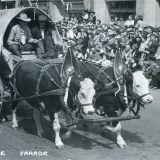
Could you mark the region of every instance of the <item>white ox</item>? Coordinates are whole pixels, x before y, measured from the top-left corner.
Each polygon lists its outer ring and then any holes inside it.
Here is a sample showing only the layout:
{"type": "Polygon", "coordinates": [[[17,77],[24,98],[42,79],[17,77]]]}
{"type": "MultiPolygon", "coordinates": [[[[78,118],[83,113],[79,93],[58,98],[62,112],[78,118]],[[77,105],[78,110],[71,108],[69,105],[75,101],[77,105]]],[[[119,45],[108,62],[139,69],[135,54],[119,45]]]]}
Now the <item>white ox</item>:
{"type": "Polygon", "coordinates": [[[133,92],[139,96],[140,98],[142,95],[142,102],[146,104],[151,103],[153,101],[153,97],[149,94],[148,95],[149,91],[149,83],[148,81],[143,74],[143,72],[141,71],[137,71],[133,73],[133,92]]]}
{"type": "MultiPolygon", "coordinates": [[[[94,84],[91,79],[87,78],[86,78],[78,84],[75,85],[79,85],[80,88],[77,94],[78,99],[81,105],[82,105],[82,109],[84,114],[92,114],[96,111],[95,110],[92,104],[92,100],[95,93],[94,84]],[[83,105],[84,103],[84,107],[83,105]]],[[[53,124],[53,128],[55,132],[55,142],[56,146],[58,149],[62,149],[64,148],[64,144],[62,142],[59,134],[60,130],[60,124],[59,122],[58,113],[56,113],[52,116],[54,116],[53,124]]],[[[41,138],[44,133],[44,132],[41,126],[40,121],[40,115],[39,111],[34,108],[33,113],[34,118],[36,123],[38,135],[39,135],[41,138]]],[[[18,126],[18,125],[16,117],[16,109],[12,111],[13,113],[13,121],[12,119],[13,124],[13,128],[17,128],[18,126]]],[[[41,104],[45,109],[45,105],[42,101],[41,104]]],[[[75,111],[73,111],[73,115],[71,116],[75,117],[75,111]]],[[[69,77],[70,80],[69,85],[72,80],[69,77]]],[[[67,94],[67,100],[68,98],[68,92],[67,94]]],[[[68,116],[65,117],[68,118],[68,116]]]]}
{"type": "MultiPolygon", "coordinates": [[[[141,97],[141,101],[145,104],[148,104],[152,102],[153,101],[153,97],[150,95],[149,90],[149,83],[148,81],[143,74],[143,72],[141,71],[137,71],[133,73],[133,84],[132,82],[133,93],[139,97],[141,97]]],[[[104,127],[104,129],[106,129],[112,132],[116,132],[117,136],[117,143],[120,148],[126,148],[127,146],[124,140],[121,135],[121,126],[120,122],[119,122],[116,127],[109,126],[109,125],[104,127]]],[[[117,116],[119,116],[123,114],[122,110],[120,108],[117,112],[117,116]]]]}

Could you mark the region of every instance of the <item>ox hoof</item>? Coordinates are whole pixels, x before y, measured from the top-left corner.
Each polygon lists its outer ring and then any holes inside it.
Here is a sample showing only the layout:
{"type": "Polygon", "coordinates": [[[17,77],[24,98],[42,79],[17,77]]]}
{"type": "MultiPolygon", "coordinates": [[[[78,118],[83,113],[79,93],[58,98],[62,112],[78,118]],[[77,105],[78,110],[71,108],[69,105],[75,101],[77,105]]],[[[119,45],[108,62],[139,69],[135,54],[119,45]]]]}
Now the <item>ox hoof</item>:
{"type": "Polygon", "coordinates": [[[42,132],[38,132],[38,136],[41,138],[43,138],[44,134],[44,131],[40,131],[42,132]]]}
{"type": "Polygon", "coordinates": [[[128,147],[127,146],[124,140],[120,140],[122,141],[117,141],[118,148],[119,147],[123,149],[128,147]]]}
{"type": "Polygon", "coordinates": [[[17,126],[18,127],[12,127],[14,131],[15,130],[19,130],[21,129],[17,126]]]}
{"type": "Polygon", "coordinates": [[[64,144],[62,143],[60,144],[56,144],[56,148],[59,149],[64,149],[64,144]]]}

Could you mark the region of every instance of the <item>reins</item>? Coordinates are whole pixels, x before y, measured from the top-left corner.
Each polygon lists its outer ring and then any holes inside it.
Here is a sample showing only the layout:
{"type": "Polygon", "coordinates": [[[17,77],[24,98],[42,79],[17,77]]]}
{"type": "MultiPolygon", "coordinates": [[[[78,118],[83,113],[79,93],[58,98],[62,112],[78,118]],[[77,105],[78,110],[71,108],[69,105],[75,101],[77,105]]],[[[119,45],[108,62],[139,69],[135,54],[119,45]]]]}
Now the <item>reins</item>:
{"type": "MultiPolygon", "coordinates": [[[[122,76],[118,78],[115,80],[110,79],[110,77],[109,76],[105,74],[104,70],[101,68],[99,68],[93,64],[86,61],[84,62],[88,63],[97,69],[101,70],[98,73],[97,77],[94,76],[88,69],[85,65],[83,61],[82,62],[83,65],[93,78],[98,82],[104,86],[104,89],[96,94],[94,98],[94,103],[95,103],[97,99],[101,96],[107,95],[107,94],[111,93],[115,93],[115,97],[120,91],[120,86],[118,85],[119,83],[118,81],[123,78],[124,82],[125,80],[122,76]],[[101,73],[103,73],[105,76],[110,82],[109,84],[104,84],[104,82],[100,81],[98,78],[101,73]],[[117,83],[118,87],[119,88],[117,92],[114,91],[115,88],[109,89],[108,88],[114,84],[117,83]]],[[[150,95],[150,93],[146,93],[146,94],[140,96],[136,95],[133,92],[130,86],[129,87],[129,91],[131,96],[119,94],[117,95],[125,98],[127,98],[131,101],[136,102],[131,107],[128,103],[128,101],[126,104],[129,109],[130,107],[130,111],[132,111],[134,115],[138,115],[140,108],[141,105],[143,107],[144,105],[142,101],[142,98],[148,95],[150,95]],[[137,111],[135,112],[133,108],[134,108],[136,103],[137,103],[137,111]]]]}
{"type": "MultiPolygon", "coordinates": [[[[68,85],[67,82],[62,82],[57,66],[54,64],[49,64],[51,63],[44,65],[46,66],[41,66],[36,63],[37,62],[28,61],[33,64],[39,68],[41,69],[37,80],[36,89],[36,93],[33,95],[25,97],[21,97],[17,90],[16,85],[16,78],[14,77],[13,78],[14,83],[13,84],[10,80],[10,85],[13,89],[14,93],[14,98],[12,99],[7,100],[3,100],[3,103],[12,102],[14,101],[27,100],[34,98],[38,98],[37,99],[42,109],[45,110],[43,106],[42,108],[39,98],[41,97],[53,95],[57,95],[59,96],[62,107],[66,112],[72,120],[73,121],[75,121],[76,118],[73,118],[71,113],[71,109],[69,107],[67,103],[68,97],[68,92],[70,92],[73,100],[73,103],[75,103],[79,111],[80,115],[82,114],[83,105],[84,106],[94,105],[91,103],[81,104],[77,95],[73,95],[70,89],[69,88],[70,82],[68,85]],[[48,91],[41,93],[39,93],[39,88],[41,81],[41,79],[44,73],[48,76],[50,80],[58,89],[53,89],[55,90],[48,91]],[[56,71],[59,76],[60,81],[64,84],[65,88],[61,87],[61,85],[57,84],[53,77],[49,74],[48,69],[53,66],[54,66],[56,71]],[[64,101],[64,97],[66,94],[67,92],[67,98],[65,102],[64,101]]],[[[23,64],[27,62],[25,61],[19,64],[18,64],[12,76],[14,76],[16,72],[19,67],[23,64]]],[[[0,97],[0,99],[6,98],[4,97],[0,97]]],[[[73,76],[72,74],[71,78],[73,76]]]]}

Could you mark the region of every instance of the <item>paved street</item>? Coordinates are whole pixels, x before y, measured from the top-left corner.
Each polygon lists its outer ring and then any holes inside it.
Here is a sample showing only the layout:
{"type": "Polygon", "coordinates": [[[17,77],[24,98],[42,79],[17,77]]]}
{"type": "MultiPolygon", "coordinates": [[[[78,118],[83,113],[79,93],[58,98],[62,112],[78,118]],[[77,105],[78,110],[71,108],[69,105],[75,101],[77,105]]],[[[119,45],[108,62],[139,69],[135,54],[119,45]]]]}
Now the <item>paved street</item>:
{"type": "MultiPolygon", "coordinates": [[[[65,144],[65,150],[56,150],[54,143],[54,135],[51,124],[47,119],[42,117],[42,126],[45,132],[45,138],[39,138],[36,134],[36,127],[34,122],[30,116],[30,111],[26,111],[20,110],[18,111],[19,119],[18,117],[19,122],[20,130],[13,130],[12,127],[11,116],[8,116],[10,121],[0,124],[0,160],[27,159],[54,160],[69,160],[67,159],[76,160],[110,160],[114,159],[123,160],[139,160],[141,159],[156,160],[160,159],[160,107],[160,90],[153,90],[152,88],[151,93],[153,95],[154,99],[153,103],[140,110],[141,119],[121,122],[122,126],[122,135],[127,144],[127,149],[122,149],[118,148],[116,144],[116,135],[114,134],[110,135],[102,134],[102,129],[97,126],[99,125],[91,125],[89,130],[84,130],[80,125],[79,130],[77,130],[73,133],[71,138],[63,141],[65,144]],[[38,151],[33,154],[36,154],[40,150],[39,154],[46,151],[48,156],[38,156],[34,155],[30,156],[27,156],[27,152],[25,156],[20,156],[24,151],[38,151]]],[[[65,131],[63,128],[62,135],[65,131]]],[[[129,115],[126,112],[125,115],[129,115]]]]}

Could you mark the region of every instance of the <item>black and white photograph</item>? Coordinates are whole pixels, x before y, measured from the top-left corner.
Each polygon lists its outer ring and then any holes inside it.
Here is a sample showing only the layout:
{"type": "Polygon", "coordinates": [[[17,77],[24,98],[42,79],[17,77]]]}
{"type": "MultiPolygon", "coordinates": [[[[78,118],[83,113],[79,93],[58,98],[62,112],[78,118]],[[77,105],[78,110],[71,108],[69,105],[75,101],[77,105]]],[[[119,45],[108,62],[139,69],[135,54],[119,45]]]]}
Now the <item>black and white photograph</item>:
{"type": "Polygon", "coordinates": [[[0,0],[0,160],[160,160],[160,0],[0,0]]]}

